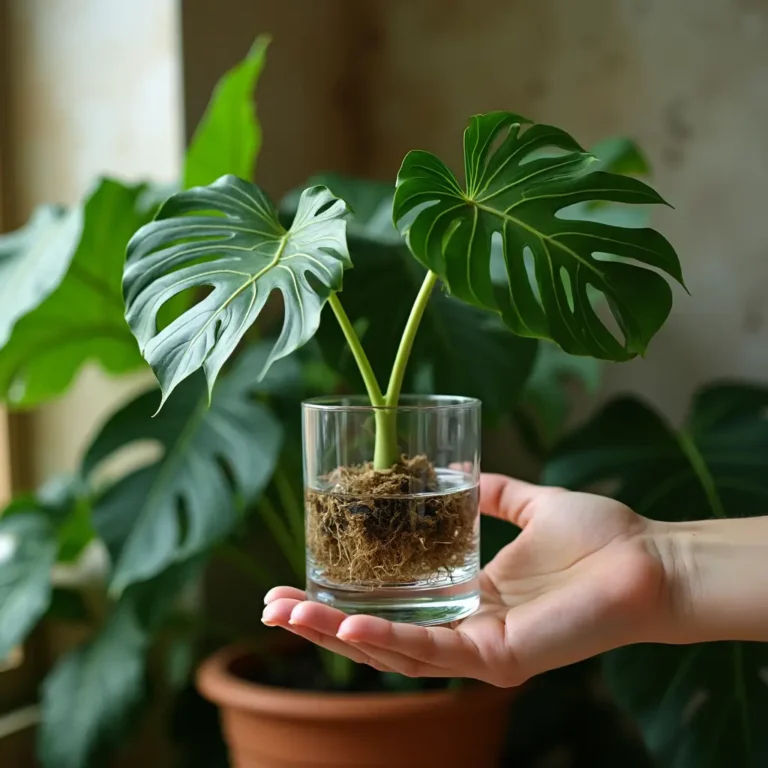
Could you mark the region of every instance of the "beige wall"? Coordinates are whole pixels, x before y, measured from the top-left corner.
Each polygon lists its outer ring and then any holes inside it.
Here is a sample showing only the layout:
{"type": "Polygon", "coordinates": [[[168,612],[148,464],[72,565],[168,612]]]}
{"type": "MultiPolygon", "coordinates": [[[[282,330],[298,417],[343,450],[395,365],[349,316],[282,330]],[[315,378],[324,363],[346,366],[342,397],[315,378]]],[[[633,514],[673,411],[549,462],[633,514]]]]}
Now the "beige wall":
{"type": "Polygon", "coordinates": [[[679,249],[692,296],[679,291],[671,319],[652,346],[647,359],[608,368],[603,396],[630,388],[651,398],[668,413],[679,418],[694,386],[717,377],[768,377],[768,219],[764,212],[768,189],[768,4],[755,0],[440,0],[369,0],[363,5],[347,0],[219,1],[215,15],[206,0],[185,2],[188,116],[195,120],[216,71],[237,58],[254,34],[267,31],[275,36],[259,99],[265,134],[259,180],[278,193],[312,171],[332,167],[393,179],[403,154],[412,147],[431,149],[458,164],[463,129],[467,116],[484,110],[508,109],[568,127],[585,145],[609,134],[622,133],[639,140],[653,162],[657,187],[676,209],[655,215],[655,222],[679,249]]]}
{"type": "MultiPolygon", "coordinates": [[[[96,176],[105,173],[131,179],[150,177],[163,181],[178,178],[183,142],[181,111],[181,69],[179,53],[179,9],[176,0],[8,0],[10,91],[7,118],[13,163],[11,187],[15,224],[23,221],[35,205],[49,201],[72,203],[78,200],[96,176]]],[[[94,369],[87,369],[74,390],[60,401],[43,409],[32,421],[34,477],[38,481],[55,472],[75,467],[79,453],[97,424],[112,408],[114,403],[145,383],[142,376],[115,382],[94,369]]]]}

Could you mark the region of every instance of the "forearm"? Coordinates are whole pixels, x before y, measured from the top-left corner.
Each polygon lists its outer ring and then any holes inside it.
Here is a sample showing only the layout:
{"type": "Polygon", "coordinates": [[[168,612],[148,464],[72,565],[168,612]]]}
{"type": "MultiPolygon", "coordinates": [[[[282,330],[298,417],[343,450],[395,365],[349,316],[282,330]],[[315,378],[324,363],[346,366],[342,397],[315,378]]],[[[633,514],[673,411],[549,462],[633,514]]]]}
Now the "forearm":
{"type": "Polygon", "coordinates": [[[670,589],[669,596],[675,625],[673,641],[682,643],[725,640],[768,641],[768,517],[716,520],[664,525],[662,530],[660,547],[669,572],[670,589]]]}

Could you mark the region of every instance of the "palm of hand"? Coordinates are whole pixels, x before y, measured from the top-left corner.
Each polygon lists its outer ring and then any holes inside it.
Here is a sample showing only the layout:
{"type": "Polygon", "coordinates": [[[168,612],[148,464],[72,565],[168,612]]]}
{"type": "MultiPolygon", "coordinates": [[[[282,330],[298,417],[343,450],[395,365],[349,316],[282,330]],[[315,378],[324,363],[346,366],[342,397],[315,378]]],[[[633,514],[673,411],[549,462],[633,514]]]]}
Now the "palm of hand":
{"type": "Polygon", "coordinates": [[[630,641],[650,613],[657,612],[664,593],[664,570],[654,546],[649,522],[617,502],[596,496],[542,488],[490,475],[484,478],[481,493],[483,511],[509,520],[524,528],[516,540],[498,553],[481,574],[481,607],[475,614],[451,627],[428,628],[396,624],[368,616],[349,617],[331,607],[305,601],[303,592],[280,587],[269,594],[263,620],[269,625],[280,625],[323,646],[378,668],[413,676],[472,677],[503,686],[516,685],[539,672],[572,663],[630,641]]]}

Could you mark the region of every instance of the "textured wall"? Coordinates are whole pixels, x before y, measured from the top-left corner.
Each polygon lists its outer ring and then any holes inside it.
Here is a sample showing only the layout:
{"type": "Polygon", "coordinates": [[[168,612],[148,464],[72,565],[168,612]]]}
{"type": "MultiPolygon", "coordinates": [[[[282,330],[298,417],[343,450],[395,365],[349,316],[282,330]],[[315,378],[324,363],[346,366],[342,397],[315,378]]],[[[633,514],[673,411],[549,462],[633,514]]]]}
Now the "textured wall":
{"type": "Polygon", "coordinates": [[[379,4],[379,34],[365,64],[369,81],[376,84],[375,119],[369,122],[370,173],[391,176],[405,150],[416,145],[442,153],[456,162],[460,156],[460,135],[467,115],[486,110],[509,109],[568,128],[586,145],[608,134],[621,133],[639,140],[655,168],[655,184],[676,210],[656,213],[654,220],[679,250],[692,297],[679,290],[671,319],[651,347],[647,359],[608,367],[604,395],[629,388],[648,396],[670,414],[679,417],[694,386],[716,377],[768,377],[768,218],[764,213],[768,190],[768,4],[757,0],[698,0],[694,2],[591,0],[422,0],[379,4]]]}

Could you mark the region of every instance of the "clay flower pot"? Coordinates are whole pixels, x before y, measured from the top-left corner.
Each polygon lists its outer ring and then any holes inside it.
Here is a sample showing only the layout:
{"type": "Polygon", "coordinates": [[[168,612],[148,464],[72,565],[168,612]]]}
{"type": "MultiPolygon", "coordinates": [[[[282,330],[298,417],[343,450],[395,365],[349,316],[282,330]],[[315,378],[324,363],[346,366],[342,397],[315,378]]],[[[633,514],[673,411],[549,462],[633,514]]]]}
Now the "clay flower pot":
{"type": "Polygon", "coordinates": [[[430,765],[445,768],[493,768],[497,766],[505,735],[508,706],[516,691],[472,683],[457,690],[408,693],[343,694],[296,691],[253,683],[246,679],[261,662],[258,656],[244,647],[230,646],[211,656],[199,669],[197,681],[201,694],[220,707],[223,728],[233,768],[425,768],[430,765]]]}

